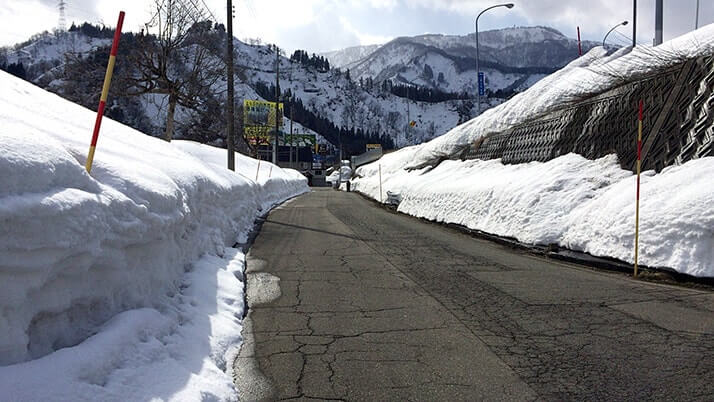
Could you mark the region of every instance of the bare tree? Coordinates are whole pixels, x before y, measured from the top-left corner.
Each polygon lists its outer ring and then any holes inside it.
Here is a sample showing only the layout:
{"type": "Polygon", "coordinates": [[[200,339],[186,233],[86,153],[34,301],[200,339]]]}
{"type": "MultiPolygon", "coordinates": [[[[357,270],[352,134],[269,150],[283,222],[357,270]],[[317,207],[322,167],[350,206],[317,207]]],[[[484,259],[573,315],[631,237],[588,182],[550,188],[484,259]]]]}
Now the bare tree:
{"type": "Polygon", "coordinates": [[[154,0],[155,14],[146,26],[146,34],[139,37],[137,47],[130,57],[136,69],[128,79],[131,83],[129,93],[133,95],[139,95],[149,93],[167,95],[168,101],[164,140],[171,141],[174,131],[174,118],[177,105],[196,111],[202,103],[220,91],[216,84],[223,74],[223,65],[220,46],[222,40],[217,31],[211,31],[212,23],[204,19],[203,12],[195,7],[192,2],[177,0],[154,0]]]}

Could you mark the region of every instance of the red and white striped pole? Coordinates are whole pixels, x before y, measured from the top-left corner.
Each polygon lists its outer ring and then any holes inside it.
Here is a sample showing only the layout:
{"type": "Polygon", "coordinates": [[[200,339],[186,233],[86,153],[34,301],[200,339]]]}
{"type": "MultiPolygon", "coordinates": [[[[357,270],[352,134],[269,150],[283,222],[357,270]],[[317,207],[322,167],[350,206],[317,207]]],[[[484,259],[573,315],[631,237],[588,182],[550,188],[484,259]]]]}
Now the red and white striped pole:
{"type": "Polygon", "coordinates": [[[642,136],[643,116],[643,101],[639,100],[638,127],[637,154],[637,160],[636,164],[637,174],[636,203],[636,220],[635,245],[634,268],[634,277],[637,277],[638,273],[639,240],[639,221],[640,187],[641,163],[642,136]]]}
{"type": "Polygon", "coordinates": [[[115,63],[118,46],[125,13],[120,10],[118,21],[115,32],[107,69],[106,72],[101,96],[91,142],[86,164],[86,171],[91,174],[91,170],[99,132],[104,111],[107,99],[112,76],[115,63]]]}

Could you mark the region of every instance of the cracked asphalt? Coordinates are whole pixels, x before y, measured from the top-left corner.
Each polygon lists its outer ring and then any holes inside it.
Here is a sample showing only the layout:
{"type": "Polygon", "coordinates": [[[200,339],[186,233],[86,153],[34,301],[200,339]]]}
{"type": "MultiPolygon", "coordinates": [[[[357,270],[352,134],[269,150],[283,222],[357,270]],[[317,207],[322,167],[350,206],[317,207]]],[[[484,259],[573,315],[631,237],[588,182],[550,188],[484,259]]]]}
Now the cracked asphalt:
{"type": "Polygon", "coordinates": [[[248,314],[244,328],[244,343],[235,364],[237,390],[242,400],[673,400],[714,400],[714,293],[639,281],[618,273],[604,272],[535,256],[380,208],[356,194],[320,188],[270,212],[248,256],[248,314]]]}

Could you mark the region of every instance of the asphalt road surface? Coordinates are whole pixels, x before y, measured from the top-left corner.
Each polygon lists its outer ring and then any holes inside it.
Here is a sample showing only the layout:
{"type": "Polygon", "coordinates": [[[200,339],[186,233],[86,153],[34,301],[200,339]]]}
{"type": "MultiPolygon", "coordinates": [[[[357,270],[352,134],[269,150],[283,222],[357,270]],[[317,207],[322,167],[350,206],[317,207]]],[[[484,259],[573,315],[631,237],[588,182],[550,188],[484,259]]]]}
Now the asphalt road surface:
{"type": "Polygon", "coordinates": [[[712,292],[637,281],[621,273],[605,272],[539,257],[380,208],[356,194],[325,189],[306,194],[271,212],[250,252],[247,271],[250,309],[244,330],[245,341],[235,366],[237,388],[243,400],[313,399],[330,400],[690,400],[714,400],[714,296],[712,292]]]}

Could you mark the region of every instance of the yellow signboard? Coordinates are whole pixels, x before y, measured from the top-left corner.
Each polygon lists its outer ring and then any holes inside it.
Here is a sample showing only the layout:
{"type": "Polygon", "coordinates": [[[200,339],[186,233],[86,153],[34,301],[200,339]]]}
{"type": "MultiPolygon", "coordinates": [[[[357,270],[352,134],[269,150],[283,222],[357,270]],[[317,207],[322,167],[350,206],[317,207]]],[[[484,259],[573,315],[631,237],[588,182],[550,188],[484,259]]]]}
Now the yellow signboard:
{"type": "MultiPolygon", "coordinates": [[[[275,127],[275,102],[271,102],[256,100],[244,100],[244,126],[264,126],[275,127]]],[[[283,123],[283,104],[279,102],[279,109],[278,118],[279,127],[282,127],[283,123]]]]}
{"type": "Polygon", "coordinates": [[[382,147],[382,145],[380,144],[366,144],[366,147],[367,151],[374,149],[381,149],[382,147]]]}
{"type": "MultiPolygon", "coordinates": [[[[243,109],[244,119],[244,128],[245,138],[253,145],[270,145],[274,143],[275,120],[276,116],[275,109],[277,103],[257,100],[245,100],[243,109]]],[[[278,103],[278,127],[283,127],[283,103],[278,103]]]]}
{"type": "Polygon", "coordinates": [[[245,137],[251,145],[272,145],[274,142],[274,127],[264,126],[247,126],[244,127],[245,137]]]}

